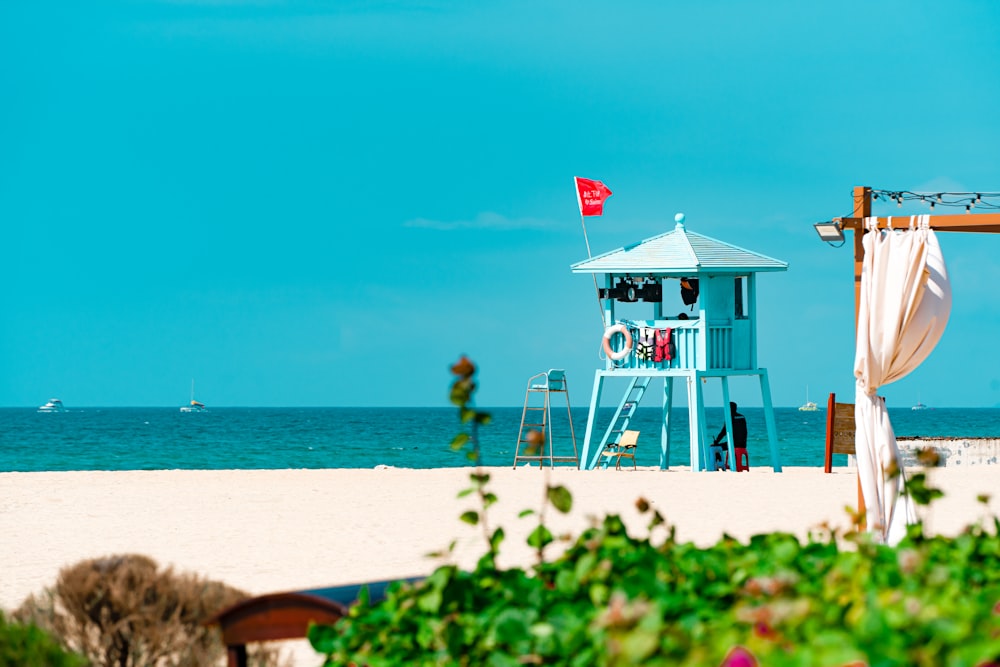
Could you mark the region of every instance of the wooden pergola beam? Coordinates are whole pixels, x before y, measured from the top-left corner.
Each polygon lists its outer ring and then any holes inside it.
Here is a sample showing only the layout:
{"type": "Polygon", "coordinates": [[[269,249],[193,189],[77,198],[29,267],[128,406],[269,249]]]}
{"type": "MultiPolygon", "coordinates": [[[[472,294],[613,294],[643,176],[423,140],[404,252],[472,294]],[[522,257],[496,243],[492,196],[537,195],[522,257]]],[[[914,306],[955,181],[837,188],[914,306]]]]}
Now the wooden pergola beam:
{"type": "MultiPolygon", "coordinates": [[[[1000,213],[969,213],[967,214],[958,214],[930,215],[930,227],[936,231],[986,233],[1000,233],[1000,213]]],[[[840,222],[842,229],[851,229],[856,231],[864,227],[864,217],[845,217],[843,218],[834,218],[833,222],[840,222]]],[[[892,216],[894,220],[893,228],[901,229],[906,226],[904,219],[910,216],[892,216]]],[[[877,217],[877,227],[883,229],[889,227],[890,217],[877,217]]]]}

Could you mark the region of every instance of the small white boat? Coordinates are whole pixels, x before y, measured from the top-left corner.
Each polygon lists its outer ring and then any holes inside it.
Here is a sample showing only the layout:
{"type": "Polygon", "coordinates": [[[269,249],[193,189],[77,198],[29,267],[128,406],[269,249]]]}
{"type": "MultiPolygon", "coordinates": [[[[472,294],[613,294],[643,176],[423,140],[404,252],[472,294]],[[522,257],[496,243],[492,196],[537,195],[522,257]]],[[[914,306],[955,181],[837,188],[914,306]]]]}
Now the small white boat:
{"type": "Polygon", "coordinates": [[[65,412],[66,410],[61,400],[56,398],[52,398],[45,404],[38,408],[37,412],[42,413],[48,413],[65,412]]]}
{"type": "Polygon", "coordinates": [[[809,400],[808,393],[808,386],[806,389],[806,403],[798,408],[799,411],[817,411],[818,409],[817,404],[809,400]]]}
{"type": "Polygon", "coordinates": [[[916,405],[912,406],[911,410],[917,411],[918,410],[928,410],[929,408],[918,400],[918,402],[916,405]]]}
{"type": "Polygon", "coordinates": [[[191,387],[191,399],[188,405],[180,406],[180,412],[184,413],[201,412],[207,412],[206,406],[202,403],[194,399],[194,380],[192,380],[191,387]]]}

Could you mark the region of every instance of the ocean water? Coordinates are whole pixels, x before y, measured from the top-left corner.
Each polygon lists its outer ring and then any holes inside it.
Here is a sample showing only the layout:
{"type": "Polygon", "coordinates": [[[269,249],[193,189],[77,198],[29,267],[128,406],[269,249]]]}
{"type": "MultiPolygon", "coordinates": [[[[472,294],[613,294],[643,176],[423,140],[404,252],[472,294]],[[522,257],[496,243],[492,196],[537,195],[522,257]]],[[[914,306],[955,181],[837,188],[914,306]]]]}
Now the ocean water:
{"type": "MultiPolygon", "coordinates": [[[[215,408],[203,413],[181,413],[175,408],[108,408],[72,409],[64,413],[46,414],[23,408],[1,408],[0,413],[0,471],[199,469],[367,468],[382,465],[410,468],[454,467],[472,465],[461,453],[453,452],[448,444],[461,429],[455,408],[215,408]]],[[[1000,409],[935,409],[920,411],[889,409],[896,436],[1000,437],[1000,409]]],[[[781,460],[783,466],[822,466],[825,437],[825,411],[801,412],[793,408],[776,408],[775,414],[781,460]]],[[[478,430],[483,465],[512,466],[522,408],[479,408],[491,413],[494,421],[478,430]]],[[[639,408],[630,427],[641,432],[636,458],[638,466],[659,466],[660,412],[655,408],[639,408]]],[[[750,466],[771,465],[762,408],[740,409],[748,419],[750,466]]],[[[670,467],[689,465],[687,413],[683,407],[672,412],[670,467]]],[[[568,418],[553,408],[553,437],[557,454],[572,454],[568,418]]],[[[587,416],[586,408],[574,410],[573,421],[578,446],[582,452],[587,416]]],[[[707,415],[710,431],[721,428],[723,420],[721,409],[709,410],[707,415]]],[[[594,436],[599,440],[614,411],[605,409],[594,436]]],[[[834,465],[845,465],[847,456],[837,456],[834,465]]]]}

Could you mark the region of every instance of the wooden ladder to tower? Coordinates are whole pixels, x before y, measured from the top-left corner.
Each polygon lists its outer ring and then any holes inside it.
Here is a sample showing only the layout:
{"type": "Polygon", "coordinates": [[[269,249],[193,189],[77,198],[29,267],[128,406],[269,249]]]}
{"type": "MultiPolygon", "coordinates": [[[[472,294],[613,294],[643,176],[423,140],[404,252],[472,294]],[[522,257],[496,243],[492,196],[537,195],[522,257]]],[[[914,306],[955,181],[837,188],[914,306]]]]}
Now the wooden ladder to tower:
{"type": "Polygon", "coordinates": [[[515,454],[514,467],[523,462],[529,463],[538,462],[540,469],[547,463],[550,467],[554,467],[555,463],[571,463],[579,467],[579,458],[572,418],[565,371],[561,369],[551,369],[545,373],[541,373],[531,377],[528,382],[525,396],[524,405],[515,454]],[[554,392],[565,395],[569,433],[573,451],[573,455],[556,456],[552,428],[551,396],[554,392]],[[544,434],[544,443],[540,449],[534,451],[528,437],[533,430],[544,434]]]}

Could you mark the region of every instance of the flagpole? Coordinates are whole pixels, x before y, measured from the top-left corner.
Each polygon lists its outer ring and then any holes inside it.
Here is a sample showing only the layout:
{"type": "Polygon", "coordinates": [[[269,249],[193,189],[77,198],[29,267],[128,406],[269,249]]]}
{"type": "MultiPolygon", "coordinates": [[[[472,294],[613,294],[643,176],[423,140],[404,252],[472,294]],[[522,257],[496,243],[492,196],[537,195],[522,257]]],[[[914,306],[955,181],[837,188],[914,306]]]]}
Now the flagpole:
{"type": "MultiPolygon", "coordinates": [[[[592,273],[592,276],[595,288],[595,292],[599,309],[602,328],[606,329],[608,325],[605,319],[605,312],[600,300],[600,290],[596,280],[596,273],[592,273]]],[[[583,230],[585,242],[588,254],[588,259],[592,259],[592,255],[586,228],[585,223],[585,217],[582,213],[582,208],[581,211],[581,223],[583,230]]]]}
{"type": "MultiPolygon", "coordinates": [[[[585,242],[588,254],[588,259],[592,259],[591,249],[589,244],[589,240],[585,224],[585,216],[583,216],[581,211],[581,225],[582,225],[585,242]]],[[[596,283],[596,276],[595,278],[595,285],[596,283]]]]}

